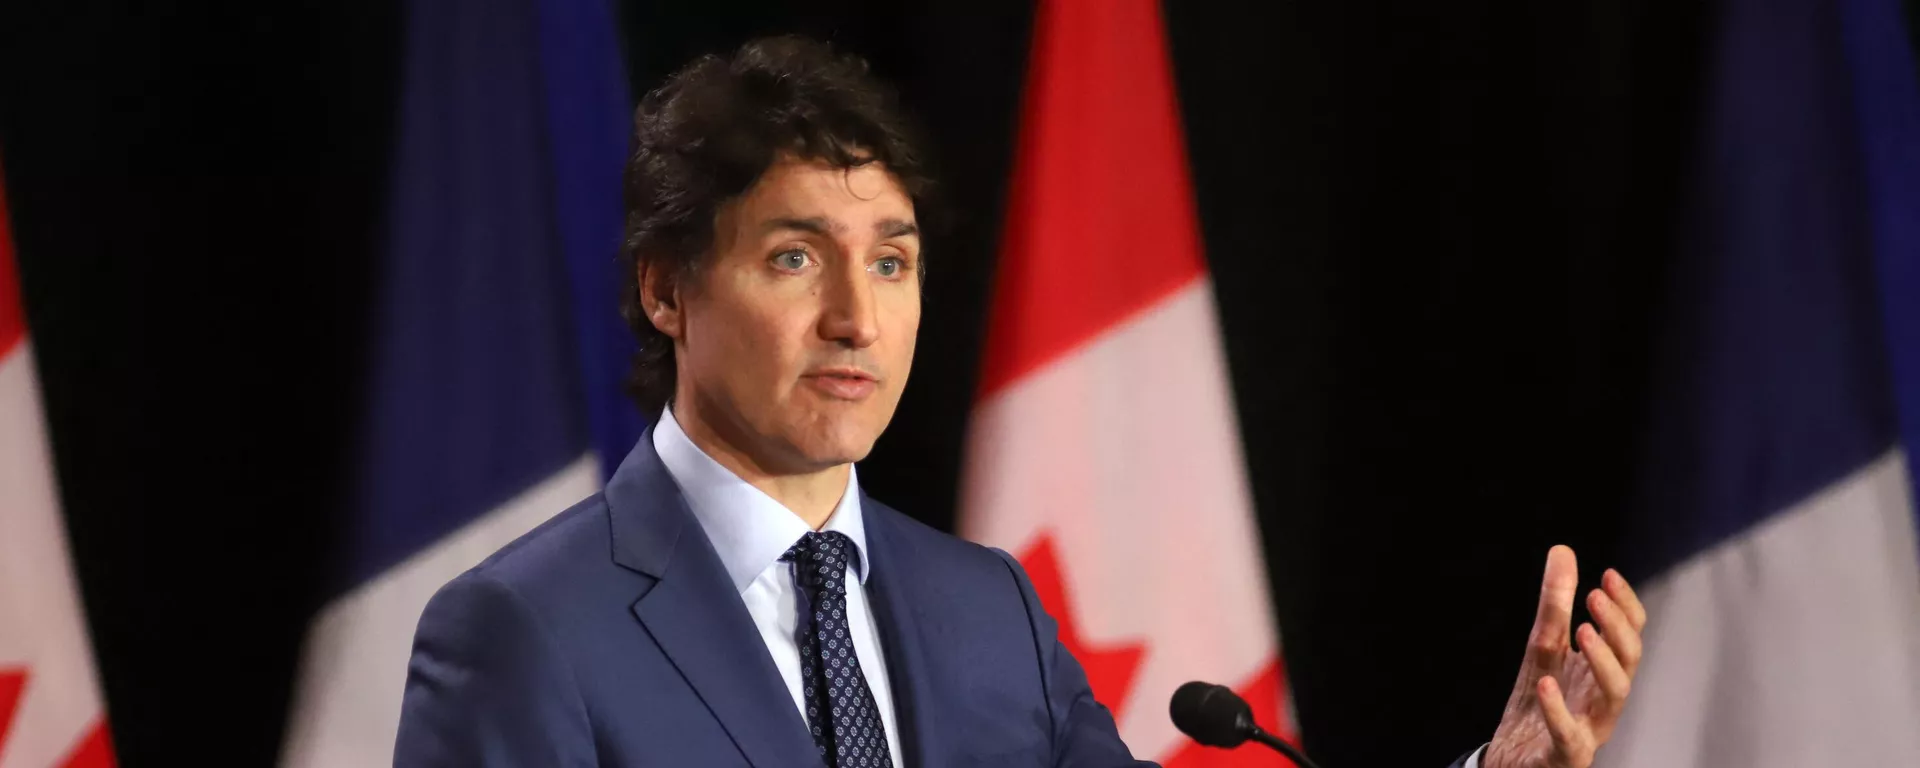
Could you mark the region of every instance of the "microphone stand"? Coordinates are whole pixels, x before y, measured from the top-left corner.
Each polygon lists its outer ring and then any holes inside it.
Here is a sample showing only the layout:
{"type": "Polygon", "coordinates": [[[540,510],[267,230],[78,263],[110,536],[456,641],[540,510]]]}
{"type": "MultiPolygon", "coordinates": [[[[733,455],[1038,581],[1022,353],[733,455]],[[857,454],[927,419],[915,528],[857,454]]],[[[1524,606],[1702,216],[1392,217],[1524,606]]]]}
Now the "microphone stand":
{"type": "Polygon", "coordinates": [[[1301,768],[1319,768],[1302,753],[1291,745],[1261,728],[1256,724],[1250,724],[1249,739],[1260,743],[1281,753],[1301,768]]]}

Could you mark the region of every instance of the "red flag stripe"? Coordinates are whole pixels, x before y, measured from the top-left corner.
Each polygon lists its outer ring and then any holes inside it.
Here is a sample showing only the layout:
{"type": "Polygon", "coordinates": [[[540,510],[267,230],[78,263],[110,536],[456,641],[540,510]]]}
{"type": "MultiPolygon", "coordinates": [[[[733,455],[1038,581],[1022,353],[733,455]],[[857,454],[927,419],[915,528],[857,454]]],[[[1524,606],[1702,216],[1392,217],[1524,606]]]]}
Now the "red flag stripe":
{"type": "Polygon", "coordinates": [[[25,321],[17,275],[14,265],[13,250],[4,184],[0,184],[0,359],[4,359],[25,337],[25,321]]]}
{"type": "Polygon", "coordinates": [[[1034,44],[984,362],[980,392],[987,396],[1191,284],[1205,272],[1168,51],[1154,0],[1042,2],[1036,16],[1034,44]]]}

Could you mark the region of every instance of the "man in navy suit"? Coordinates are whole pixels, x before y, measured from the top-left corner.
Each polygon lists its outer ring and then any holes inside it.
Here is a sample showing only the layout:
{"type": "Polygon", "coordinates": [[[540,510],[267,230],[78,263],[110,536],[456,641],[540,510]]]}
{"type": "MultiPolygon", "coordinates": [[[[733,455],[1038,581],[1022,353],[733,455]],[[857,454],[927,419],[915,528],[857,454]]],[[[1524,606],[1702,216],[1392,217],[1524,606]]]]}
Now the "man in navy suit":
{"type": "MultiPolygon", "coordinates": [[[[419,620],[394,763],[401,766],[1116,766],[1137,764],[1013,558],[930,529],[862,494],[854,468],[893,417],[915,350],[924,270],[916,207],[929,183],[891,95],[871,79],[863,62],[802,39],[751,42],[730,59],[700,58],[642,101],[628,176],[627,315],[641,342],[634,392],[659,417],[600,494],[562,513],[440,589],[419,620]]],[[[1578,654],[1567,647],[1576,576],[1570,550],[1551,553],[1535,633],[1505,717],[1491,742],[1455,765],[1500,767],[1587,766],[1616,721],[1638,658],[1645,611],[1615,572],[1588,599],[1600,628],[1581,627],[1578,654]]]]}

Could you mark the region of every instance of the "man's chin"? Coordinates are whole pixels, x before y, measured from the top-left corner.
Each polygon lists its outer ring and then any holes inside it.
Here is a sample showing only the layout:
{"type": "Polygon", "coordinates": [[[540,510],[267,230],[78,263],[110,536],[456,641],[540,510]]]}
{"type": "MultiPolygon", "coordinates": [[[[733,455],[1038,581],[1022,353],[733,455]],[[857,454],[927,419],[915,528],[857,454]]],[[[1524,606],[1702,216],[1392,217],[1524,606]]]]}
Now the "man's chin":
{"type": "Polygon", "coordinates": [[[847,430],[831,430],[823,434],[804,435],[793,443],[794,449],[804,463],[816,469],[825,469],[862,460],[870,453],[878,435],[869,433],[865,430],[845,429],[847,430]]]}
{"type": "Polygon", "coordinates": [[[865,459],[871,451],[872,442],[870,441],[863,445],[855,446],[844,446],[822,447],[805,451],[803,455],[806,463],[817,469],[822,470],[837,466],[854,463],[865,459]]]}

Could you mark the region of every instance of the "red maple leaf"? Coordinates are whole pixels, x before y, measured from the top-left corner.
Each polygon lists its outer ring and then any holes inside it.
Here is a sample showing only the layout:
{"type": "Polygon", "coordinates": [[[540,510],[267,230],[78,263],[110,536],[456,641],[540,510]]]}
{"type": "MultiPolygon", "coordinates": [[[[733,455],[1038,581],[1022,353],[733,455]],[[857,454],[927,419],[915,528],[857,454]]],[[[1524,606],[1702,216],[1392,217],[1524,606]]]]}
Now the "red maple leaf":
{"type": "Polygon", "coordinates": [[[1140,667],[1145,650],[1144,642],[1128,642],[1091,645],[1079,634],[1075,614],[1069,601],[1051,536],[1041,536],[1035,544],[1019,557],[1045,609],[1057,621],[1059,640],[1084,669],[1096,700],[1108,707],[1118,722],[1123,718],[1122,705],[1126,702],[1140,667]]]}
{"type": "Polygon", "coordinates": [[[116,768],[117,763],[108,730],[103,720],[94,723],[61,764],[61,768],[116,768]]]}
{"type": "Polygon", "coordinates": [[[27,677],[27,669],[23,667],[0,667],[0,756],[4,756],[9,733],[15,711],[22,697],[27,677]]]}
{"type": "MultiPolygon", "coordinates": [[[[1057,622],[1060,641],[1084,668],[1095,698],[1110,709],[1118,723],[1125,715],[1121,705],[1127,701],[1145,655],[1146,643],[1135,641],[1091,645],[1080,633],[1051,535],[1043,535],[1019,558],[1045,609],[1057,622]]],[[[1282,756],[1256,745],[1232,751],[1205,747],[1184,739],[1171,755],[1161,761],[1169,768],[1229,768],[1290,765],[1282,756]]],[[[1237,681],[1233,689],[1249,702],[1256,720],[1286,740],[1297,743],[1287,723],[1280,718],[1280,703],[1284,694],[1283,671],[1277,658],[1248,680],[1237,681]]]]}
{"type": "MultiPolygon", "coordinates": [[[[116,764],[109,735],[103,720],[96,720],[82,736],[65,759],[56,764],[61,768],[115,768],[116,764]]],[[[28,675],[27,667],[2,667],[0,671],[0,758],[5,756],[13,717],[23,699],[28,675]]]]}
{"type": "MultiPolygon", "coordinates": [[[[1206,747],[1190,740],[1184,740],[1171,757],[1165,757],[1160,761],[1165,768],[1247,768],[1271,766],[1292,766],[1291,762],[1274,752],[1261,746],[1250,744],[1231,750],[1206,747]]],[[[1280,717],[1280,704],[1283,694],[1283,671],[1277,659],[1249,680],[1240,682],[1233,688],[1252,708],[1255,721],[1263,725],[1271,732],[1298,747],[1299,743],[1287,722],[1280,717]]]]}

